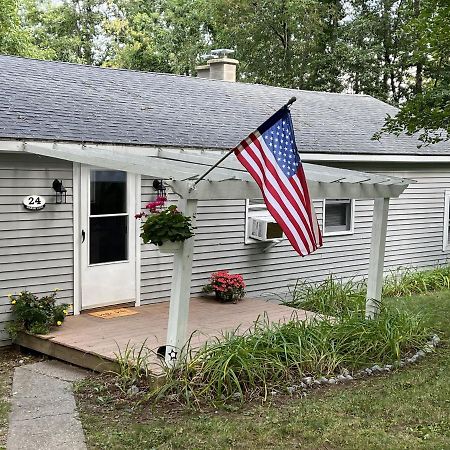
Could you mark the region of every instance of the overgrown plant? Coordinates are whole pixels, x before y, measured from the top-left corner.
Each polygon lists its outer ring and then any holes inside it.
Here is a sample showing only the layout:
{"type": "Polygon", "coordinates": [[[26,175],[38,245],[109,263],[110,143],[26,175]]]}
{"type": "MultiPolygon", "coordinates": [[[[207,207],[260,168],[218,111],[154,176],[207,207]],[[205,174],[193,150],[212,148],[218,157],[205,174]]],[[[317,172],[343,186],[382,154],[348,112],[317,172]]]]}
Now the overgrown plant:
{"type": "MultiPolygon", "coordinates": [[[[323,281],[316,283],[298,280],[294,287],[288,294],[288,298],[283,301],[285,305],[336,317],[340,317],[358,312],[363,316],[365,309],[365,300],[367,287],[364,280],[344,280],[331,275],[323,281]]],[[[403,297],[440,290],[450,289],[450,266],[440,266],[433,269],[422,271],[411,268],[399,268],[389,273],[384,280],[382,297],[403,297]]]]}
{"type": "Polygon", "coordinates": [[[13,339],[16,337],[19,332],[24,331],[34,334],[48,334],[53,326],[60,326],[64,321],[65,317],[68,313],[68,304],[62,304],[58,305],[56,302],[57,290],[56,290],[48,295],[40,298],[28,291],[23,291],[17,295],[8,294],[12,308],[13,321],[7,327],[8,331],[13,339]]]}
{"type": "Polygon", "coordinates": [[[149,380],[152,374],[150,367],[150,361],[154,353],[146,347],[146,339],[139,347],[131,345],[129,341],[122,351],[118,344],[118,352],[114,354],[118,365],[118,370],[114,372],[118,379],[118,387],[124,392],[128,392],[128,390],[134,386],[137,387],[141,384],[149,380]]]}
{"type": "Polygon", "coordinates": [[[289,299],[283,302],[285,305],[318,313],[329,316],[340,317],[357,313],[364,314],[365,304],[365,298],[366,286],[364,281],[354,281],[353,279],[346,281],[334,277],[331,275],[322,282],[316,283],[298,280],[289,295],[289,299]]]}
{"type": "Polygon", "coordinates": [[[168,369],[166,383],[149,394],[157,400],[170,395],[187,404],[196,405],[207,402],[241,401],[255,397],[267,397],[269,391],[298,383],[306,376],[320,377],[338,374],[346,369],[355,370],[374,364],[390,363],[424,345],[429,335],[420,317],[393,309],[384,309],[375,320],[366,320],[359,314],[348,315],[340,319],[314,319],[308,322],[294,319],[286,323],[270,324],[267,319],[259,322],[253,328],[242,334],[237,331],[228,333],[205,345],[197,351],[186,351],[187,358],[174,369],[168,369]]]}
{"type": "Polygon", "coordinates": [[[385,279],[383,287],[383,297],[400,297],[426,293],[439,290],[450,289],[450,266],[440,266],[430,270],[421,271],[410,268],[399,268],[395,271],[392,271],[385,279]]]}

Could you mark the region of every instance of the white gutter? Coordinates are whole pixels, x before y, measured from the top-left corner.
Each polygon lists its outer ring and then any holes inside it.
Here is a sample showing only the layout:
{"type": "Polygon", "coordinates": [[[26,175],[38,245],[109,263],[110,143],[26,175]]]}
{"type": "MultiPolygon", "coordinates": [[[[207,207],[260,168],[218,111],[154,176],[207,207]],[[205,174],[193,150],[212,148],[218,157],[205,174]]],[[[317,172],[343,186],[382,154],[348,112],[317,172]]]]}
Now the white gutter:
{"type": "MultiPolygon", "coordinates": [[[[302,152],[301,157],[304,162],[358,162],[381,163],[450,163],[450,155],[416,155],[394,154],[342,154],[320,153],[312,153],[302,152]]],[[[199,148],[173,147],[161,147],[137,145],[117,144],[102,144],[88,143],[89,147],[92,148],[121,151],[123,153],[127,153],[145,156],[156,156],[160,148],[167,150],[183,150],[187,152],[192,151],[199,153],[203,151],[216,151],[220,154],[226,150],[199,148]]],[[[0,152],[22,152],[24,143],[31,144],[46,144],[59,143],[69,147],[72,143],[76,147],[80,146],[81,142],[54,141],[42,140],[22,139],[20,140],[0,140],[0,152]]]]}

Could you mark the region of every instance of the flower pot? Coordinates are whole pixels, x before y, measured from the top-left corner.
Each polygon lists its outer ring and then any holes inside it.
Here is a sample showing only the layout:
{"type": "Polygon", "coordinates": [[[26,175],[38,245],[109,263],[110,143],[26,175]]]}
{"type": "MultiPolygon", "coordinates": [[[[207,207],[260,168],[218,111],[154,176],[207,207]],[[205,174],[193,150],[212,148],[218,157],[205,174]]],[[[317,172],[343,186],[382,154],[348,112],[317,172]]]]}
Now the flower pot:
{"type": "Polygon", "coordinates": [[[158,246],[159,252],[165,254],[169,254],[178,252],[182,248],[183,242],[179,241],[174,242],[170,241],[168,241],[163,243],[163,244],[158,246]]]}
{"type": "Polygon", "coordinates": [[[239,298],[235,298],[232,293],[227,293],[220,291],[215,290],[215,295],[216,299],[217,299],[224,303],[229,302],[237,303],[238,299],[239,298]]]}

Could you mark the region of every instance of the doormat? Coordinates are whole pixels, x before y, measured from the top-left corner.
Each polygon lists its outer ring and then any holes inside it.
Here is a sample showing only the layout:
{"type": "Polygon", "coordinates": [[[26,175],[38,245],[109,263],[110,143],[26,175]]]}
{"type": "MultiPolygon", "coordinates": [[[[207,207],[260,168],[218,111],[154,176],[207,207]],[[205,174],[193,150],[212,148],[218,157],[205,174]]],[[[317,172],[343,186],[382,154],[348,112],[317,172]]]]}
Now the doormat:
{"type": "Polygon", "coordinates": [[[115,309],[111,309],[88,313],[89,315],[105,319],[111,319],[119,317],[128,316],[137,314],[139,313],[131,308],[113,308],[115,309]]]}

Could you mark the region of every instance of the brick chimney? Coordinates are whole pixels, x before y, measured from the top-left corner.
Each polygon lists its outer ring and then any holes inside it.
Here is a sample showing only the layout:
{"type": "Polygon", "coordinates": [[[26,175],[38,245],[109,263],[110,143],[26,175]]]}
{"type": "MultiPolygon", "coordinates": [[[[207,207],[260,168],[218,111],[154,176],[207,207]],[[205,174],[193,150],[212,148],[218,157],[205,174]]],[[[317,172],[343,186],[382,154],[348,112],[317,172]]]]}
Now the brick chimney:
{"type": "Polygon", "coordinates": [[[236,80],[236,68],[240,61],[228,57],[227,55],[234,52],[233,50],[223,49],[219,49],[217,50],[212,50],[210,55],[204,55],[207,57],[213,57],[208,60],[206,65],[197,66],[196,68],[198,77],[203,78],[235,82],[236,80]]]}

